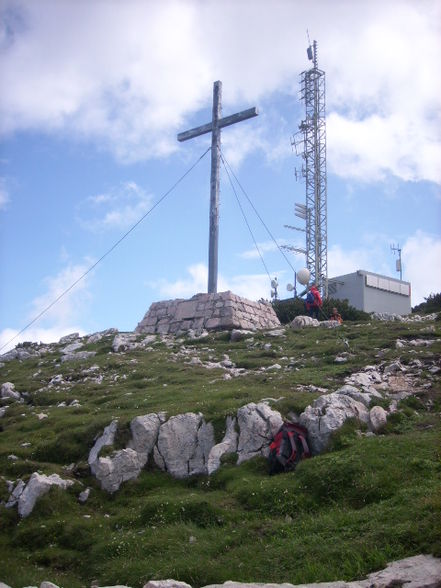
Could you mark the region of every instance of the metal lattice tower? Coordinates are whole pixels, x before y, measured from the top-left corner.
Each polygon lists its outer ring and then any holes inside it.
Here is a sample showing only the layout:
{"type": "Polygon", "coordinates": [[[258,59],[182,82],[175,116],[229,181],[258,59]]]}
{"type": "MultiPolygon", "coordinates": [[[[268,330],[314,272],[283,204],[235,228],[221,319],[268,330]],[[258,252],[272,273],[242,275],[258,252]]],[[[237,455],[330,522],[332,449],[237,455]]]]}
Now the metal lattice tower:
{"type": "Polygon", "coordinates": [[[307,267],[311,274],[310,283],[316,283],[323,297],[328,297],[327,231],[327,182],[326,167],[325,72],[318,68],[317,57],[317,42],[313,41],[313,47],[309,46],[307,51],[308,57],[313,63],[313,67],[301,73],[300,89],[300,96],[305,105],[305,119],[299,124],[299,130],[292,139],[292,144],[296,150],[296,154],[303,158],[300,174],[296,169],[296,177],[304,178],[306,186],[306,204],[296,204],[296,216],[304,219],[306,223],[306,250],[296,250],[305,254],[307,267]]]}

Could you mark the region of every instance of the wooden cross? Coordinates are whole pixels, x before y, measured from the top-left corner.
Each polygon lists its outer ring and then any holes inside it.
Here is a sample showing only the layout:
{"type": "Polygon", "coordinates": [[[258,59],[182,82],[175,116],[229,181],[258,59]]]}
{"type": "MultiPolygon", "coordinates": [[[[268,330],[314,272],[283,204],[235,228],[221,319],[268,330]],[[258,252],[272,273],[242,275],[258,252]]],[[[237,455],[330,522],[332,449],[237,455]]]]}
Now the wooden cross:
{"type": "Polygon", "coordinates": [[[213,87],[213,98],[212,121],[206,124],[178,134],[177,139],[181,142],[211,132],[212,136],[211,159],[210,202],[209,256],[208,271],[208,293],[217,293],[218,261],[219,208],[220,158],[221,128],[225,127],[244,120],[257,116],[258,112],[256,107],[222,118],[222,83],[216,80],[213,87]]]}

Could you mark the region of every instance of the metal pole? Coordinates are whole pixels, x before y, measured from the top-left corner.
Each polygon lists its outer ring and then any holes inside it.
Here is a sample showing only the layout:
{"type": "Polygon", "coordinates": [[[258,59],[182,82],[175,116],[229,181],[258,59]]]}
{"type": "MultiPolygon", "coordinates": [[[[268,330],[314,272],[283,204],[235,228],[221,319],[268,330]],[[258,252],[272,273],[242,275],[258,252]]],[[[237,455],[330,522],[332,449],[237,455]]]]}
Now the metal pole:
{"type": "Polygon", "coordinates": [[[219,225],[219,196],[220,174],[220,145],[221,131],[218,122],[222,114],[222,108],[221,104],[222,98],[222,85],[221,81],[215,81],[213,88],[212,136],[211,163],[210,196],[210,217],[209,240],[209,256],[208,279],[208,293],[217,293],[218,261],[218,247],[219,225]]]}

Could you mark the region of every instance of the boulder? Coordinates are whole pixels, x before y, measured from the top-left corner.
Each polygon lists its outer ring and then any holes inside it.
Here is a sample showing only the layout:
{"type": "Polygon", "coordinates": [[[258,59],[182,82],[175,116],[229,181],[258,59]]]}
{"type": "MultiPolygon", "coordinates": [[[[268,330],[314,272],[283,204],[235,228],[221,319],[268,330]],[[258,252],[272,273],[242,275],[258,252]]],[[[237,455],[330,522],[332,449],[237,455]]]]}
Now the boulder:
{"type": "Polygon", "coordinates": [[[5,383],[1,385],[0,392],[0,397],[4,399],[20,400],[21,396],[19,392],[15,390],[15,386],[13,383],[9,382],[5,382],[5,383]]]}
{"type": "Polygon", "coordinates": [[[109,329],[99,332],[93,334],[89,336],[87,340],[87,344],[95,343],[100,341],[103,337],[118,333],[118,330],[114,328],[109,328],[109,329]]]}
{"type": "Polygon", "coordinates": [[[62,354],[61,361],[62,363],[70,361],[83,361],[95,356],[96,355],[96,351],[79,351],[77,352],[68,353],[63,355],[62,354]]]}
{"type": "Polygon", "coordinates": [[[307,327],[318,327],[320,324],[318,320],[308,316],[301,315],[296,317],[295,317],[291,323],[289,325],[291,328],[296,330],[301,329],[307,327]]]}
{"type": "Polygon", "coordinates": [[[238,445],[238,464],[239,464],[258,455],[268,456],[268,446],[284,421],[279,412],[272,410],[266,402],[250,403],[240,408],[237,413],[237,417],[240,430],[238,445]]]}
{"type": "Polygon", "coordinates": [[[334,392],[320,397],[315,400],[312,405],[308,406],[299,418],[300,424],[307,428],[309,445],[312,453],[317,454],[325,450],[329,442],[331,435],[340,428],[348,418],[355,418],[366,423],[369,421],[369,412],[365,405],[345,394],[337,393],[334,392]]]}
{"type": "Polygon", "coordinates": [[[216,471],[220,466],[222,456],[226,454],[236,452],[238,443],[238,434],[236,430],[236,419],[230,416],[228,416],[226,420],[226,431],[223,440],[218,444],[212,447],[209,453],[207,464],[207,472],[209,476],[216,471]]]}
{"type": "Polygon", "coordinates": [[[93,464],[93,473],[100,482],[102,489],[112,493],[116,492],[122,483],[132,479],[136,479],[145,463],[142,456],[132,449],[126,448],[115,452],[112,456],[108,457],[100,458],[93,464]]]}
{"type": "Polygon", "coordinates": [[[132,350],[137,347],[136,338],[136,334],[117,334],[114,339],[112,345],[112,349],[115,353],[119,353],[132,350]]]}
{"type": "Polygon", "coordinates": [[[152,580],[145,584],[143,588],[192,588],[190,585],[184,582],[169,579],[167,580],[152,580]]]}
{"type": "Polygon", "coordinates": [[[369,413],[369,418],[371,430],[374,432],[377,432],[384,428],[387,423],[387,413],[383,407],[377,405],[372,407],[369,413]]]}
{"type": "Polygon", "coordinates": [[[115,437],[117,431],[118,421],[114,420],[105,428],[103,434],[96,441],[89,454],[88,461],[90,468],[91,466],[92,473],[94,473],[94,464],[97,460],[101,449],[105,446],[113,445],[115,437]]]}
{"type": "Polygon", "coordinates": [[[66,345],[62,350],[61,348],[61,353],[66,354],[70,354],[74,352],[83,347],[83,343],[80,341],[76,341],[66,345]]]}
{"type": "Polygon", "coordinates": [[[153,413],[137,417],[135,417],[131,422],[130,427],[132,435],[132,439],[129,443],[128,447],[136,451],[144,460],[144,464],[147,462],[149,454],[151,453],[156,443],[161,423],[158,414],[153,413]]]}
{"type": "Polygon", "coordinates": [[[175,477],[182,478],[196,474],[207,474],[207,463],[209,454],[214,444],[214,430],[210,423],[206,424],[201,413],[186,413],[174,416],[160,426],[158,438],[154,451],[155,462],[160,468],[165,470],[175,477]]]}
{"type": "Polygon", "coordinates": [[[34,472],[31,476],[26,486],[18,499],[18,512],[21,517],[27,517],[32,511],[38,498],[48,492],[51,486],[57,486],[62,489],[66,489],[75,483],[72,481],[62,479],[59,475],[55,474],[48,476],[34,472]]]}
{"type": "Polygon", "coordinates": [[[59,343],[61,345],[65,345],[71,343],[80,337],[80,334],[77,332],[66,335],[60,338],[59,343]]]}
{"type": "Polygon", "coordinates": [[[90,487],[87,487],[85,490],[80,493],[78,497],[78,501],[82,504],[84,504],[88,499],[90,495],[91,489],[90,487]]]}
{"type": "Polygon", "coordinates": [[[15,488],[13,488],[8,500],[6,503],[6,508],[10,508],[16,505],[17,504],[19,499],[25,488],[26,484],[22,480],[18,480],[15,486],[15,488]]]}

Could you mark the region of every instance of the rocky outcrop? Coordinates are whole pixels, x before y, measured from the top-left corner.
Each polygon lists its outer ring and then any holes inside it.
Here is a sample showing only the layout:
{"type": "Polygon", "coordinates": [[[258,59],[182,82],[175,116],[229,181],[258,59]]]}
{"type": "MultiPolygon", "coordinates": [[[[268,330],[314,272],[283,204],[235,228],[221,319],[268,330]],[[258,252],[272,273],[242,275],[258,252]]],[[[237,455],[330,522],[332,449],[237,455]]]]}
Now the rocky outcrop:
{"type": "Polygon", "coordinates": [[[237,452],[238,438],[238,434],[236,430],[236,426],[237,422],[236,418],[232,418],[231,416],[227,416],[226,423],[226,432],[222,441],[218,444],[213,446],[209,453],[207,464],[207,474],[210,475],[216,471],[220,466],[222,457],[227,454],[231,454],[237,452]]]}
{"type": "Polygon", "coordinates": [[[308,431],[308,438],[309,444],[312,454],[317,454],[325,450],[330,440],[332,433],[340,429],[346,420],[350,418],[354,418],[365,423],[369,423],[369,411],[364,404],[343,393],[335,393],[323,395],[315,400],[312,405],[308,406],[300,416],[299,421],[308,431]]]}
{"type": "Polygon", "coordinates": [[[293,329],[298,330],[307,327],[317,327],[321,324],[318,320],[308,316],[300,315],[293,319],[293,321],[288,325],[293,329]]]}
{"type": "Polygon", "coordinates": [[[182,478],[196,474],[206,474],[209,454],[214,445],[214,431],[211,423],[206,424],[201,413],[187,413],[172,417],[160,426],[157,443],[154,449],[154,460],[159,467],[177,478],[182,478]]]}
{"type": "Polygon", "coordinates": [[[15,386],[13,383],[9,382],[5,382],[5,383],[1,385],[0,392],[0,398],[10,400],[16,400],[20,401],[21,399],[21,394],[17,391],[15,390],[15,386]]]}
{"type": "Polygon", "coordinates": [[[34,472],[26,485],[22,480],[18,481],[5,506],[9,508],[18,505],[18,512],[21,517],[26,517],[30,515],[39,497],[47,493],[53,485],[65,490],[75,483],[70,480],[65,480],[56,474],[48,476],[34,472]]]}
{"type": "Polygon", "coordinates": [[[95,476],[100,482],[102,489],[110,493],[116,492],[122,483],[129,480],[137,478],[145,462],[143,461],[142,456],[132,449],[128,448],[114,452],[112,456],[104,457],[99,457],[93,464],[92,470],[95,476]]]}
{"type": "Polygon", "coordinates": [[[94,468],[101,450],[105,446],[110,446],[114,444],[115,436],[117,431],[118,421],[114,420],[105,428],[103,434],[97,438],[94,445],[89,453],[88,462],[91,468],[93,474],[94,472],[94,468]]]}
{"type": "Polygon", "coordinates": [[[369,413],[369,421],[370,427],[373,432],[378,432],[382,430],[386,426],[387,422],[387,413],[383,407],[377,405],[372,407],[369,413]]]}
{"type": "Polygon", "coordinates": [[[250,403],[240,408],[237,413],[237,418],[240,431],[238,445],[238,464],[259,455],[268,455],[268,447],[274,436],[281,427],[283,420],[279,412],[272,410],[267,403],[261,402],[257,404],[250,403]]]}

